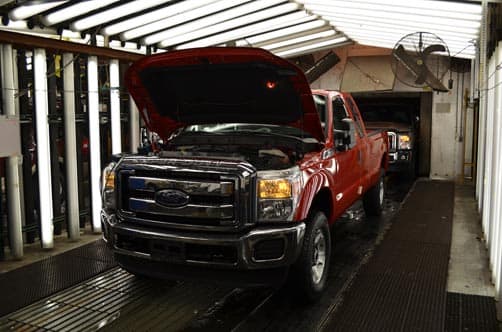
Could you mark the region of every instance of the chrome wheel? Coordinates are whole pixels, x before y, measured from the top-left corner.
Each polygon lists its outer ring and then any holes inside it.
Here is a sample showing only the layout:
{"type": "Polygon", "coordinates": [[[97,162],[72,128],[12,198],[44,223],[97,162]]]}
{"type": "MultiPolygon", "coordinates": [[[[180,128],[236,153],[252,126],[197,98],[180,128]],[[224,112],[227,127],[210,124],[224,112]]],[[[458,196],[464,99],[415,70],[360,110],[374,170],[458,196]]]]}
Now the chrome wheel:
{"type": "Polygon", "coordinates": [[[312,279],[315,284],[318,284],[321,280],[323,276],[325,270],[326,262],[326,239],[324,234],[321,229],[317,229],[314,238],[313,248],[312,255],[312,262],[311,271],[312,279]]]}

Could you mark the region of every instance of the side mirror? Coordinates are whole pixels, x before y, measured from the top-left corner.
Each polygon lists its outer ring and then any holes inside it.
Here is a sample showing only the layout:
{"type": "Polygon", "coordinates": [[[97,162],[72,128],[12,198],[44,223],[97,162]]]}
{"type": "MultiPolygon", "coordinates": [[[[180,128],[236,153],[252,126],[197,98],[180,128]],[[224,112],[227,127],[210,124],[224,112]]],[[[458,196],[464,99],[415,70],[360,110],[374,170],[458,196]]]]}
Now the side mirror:
{"type": "Polygon", "coordinates": [[[356,132],[355,125],[354,121],[350,118],[345,118],[341,120],[340,125],[341,129],[335,129],[334,131],[335,143],[337,150],[342,151],[353,148],[356,143],[356,132]]]}

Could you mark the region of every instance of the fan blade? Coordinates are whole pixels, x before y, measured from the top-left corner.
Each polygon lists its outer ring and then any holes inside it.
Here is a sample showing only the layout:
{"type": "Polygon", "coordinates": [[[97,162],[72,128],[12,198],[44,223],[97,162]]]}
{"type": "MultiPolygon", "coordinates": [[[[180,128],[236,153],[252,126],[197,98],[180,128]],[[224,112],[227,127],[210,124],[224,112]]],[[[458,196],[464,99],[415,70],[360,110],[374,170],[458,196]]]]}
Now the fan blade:
{"type": "MultiPolygon", "coordinates": [[[[423,50],[421,54],[421,56],[422,62],[424,67],[426,67],[427,59],[430,54],[434,52],[442,52],[446,51],[446,49],[443,45],[439,44],[432,44],[434,45],[430,45],[423,50]]],[[[426,71],[421,71],[419,76],[417,78],[416,83],[418,84],[422,84],[425,82],[426,78],[426,71]]]]}
{"type": "Polygon", "coordinates": [[[399,45],[393,53],[393,56],[400,62],[415,76],[419,79],[423,74],[424,80],[431,88],[435,90],[444,92],[448,91],[446,87],[436,78],[424,64],[420,65],[408,54],[402,45],[399,45]]]}

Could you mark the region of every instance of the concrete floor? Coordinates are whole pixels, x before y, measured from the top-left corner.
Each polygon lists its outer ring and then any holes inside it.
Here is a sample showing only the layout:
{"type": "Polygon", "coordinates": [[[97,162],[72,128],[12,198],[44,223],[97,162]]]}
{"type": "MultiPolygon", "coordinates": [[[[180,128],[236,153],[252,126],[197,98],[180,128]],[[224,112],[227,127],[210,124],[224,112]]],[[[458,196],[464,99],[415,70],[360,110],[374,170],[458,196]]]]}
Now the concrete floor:
{"type": "Polygon", "coordinates": [[[455,190],[454,216],[450,257],[449,272],[447,289],[450,292],[493,297],[495,296],[495,290],[490,277],[488,255],[483,238],[480,215],[477,211],[477,204],[474,193],[474,187],[471,185],[456,185],[455,190]]]}

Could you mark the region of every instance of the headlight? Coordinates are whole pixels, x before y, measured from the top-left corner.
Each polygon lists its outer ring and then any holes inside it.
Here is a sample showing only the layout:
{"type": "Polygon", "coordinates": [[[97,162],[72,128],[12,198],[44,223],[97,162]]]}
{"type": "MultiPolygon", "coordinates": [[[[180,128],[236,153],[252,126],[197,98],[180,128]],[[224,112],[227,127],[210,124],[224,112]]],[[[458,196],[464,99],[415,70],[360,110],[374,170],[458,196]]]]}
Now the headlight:
{"type": "Polygon", "coordinates": [[[258,172],[258,217],[259,221],[288,221],[292,220],[298,203],[299,195],[301,188],[301,174],[298,167],[294,167],[286,170],[276,171],[264,171],[258,172]]]}
{"type": "Polygon", "coordinates": [[[399,139],[399,149],[411,149],[411,139],[409,135],[398,135],[399,139]]]}
{"type": "Polygon", "coordinates": [[[290,198],[292,193],[292,186],[291,182],[287,179],[274,179],[272,180],[259,180],[259,198],[264,199],[269,198],[271,199],[290,198]]]}
{"type": "Polygon", "coordinates": [[[106,209],[115,209],[116,204],[115,199],[115,173],[114,171],[115,163],[112,162],[104,168],[102,175],[101,182],[101,190],[102,194],[103,206],[106,209]]]}

